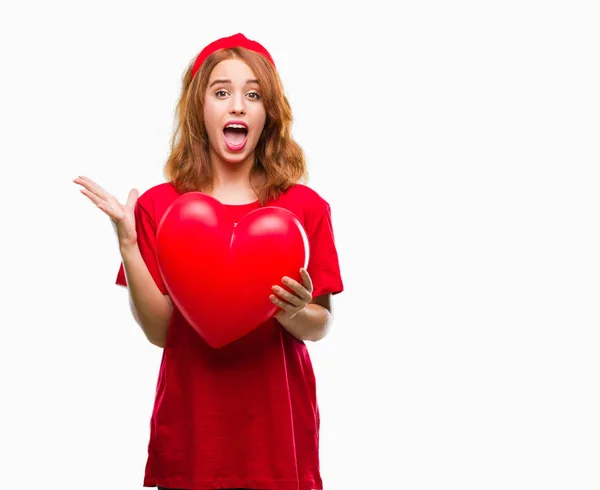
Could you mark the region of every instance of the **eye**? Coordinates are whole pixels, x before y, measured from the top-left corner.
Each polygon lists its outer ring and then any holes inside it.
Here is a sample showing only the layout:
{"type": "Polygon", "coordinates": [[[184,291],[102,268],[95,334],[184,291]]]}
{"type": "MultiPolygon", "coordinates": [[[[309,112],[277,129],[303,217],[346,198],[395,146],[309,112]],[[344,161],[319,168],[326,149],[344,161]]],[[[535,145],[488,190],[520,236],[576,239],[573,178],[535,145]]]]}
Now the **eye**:
{"type": "MultiPolygon", "coordinates": [[[[253,91],[248,93],[251,99],[258,100],[261,98],[261,94],[255,91],[253,91]]],[[[222,89],[219,90],[215,92],[215,96],[219,98],[225,97],[228,93],[228,92],[222,89]]]]}

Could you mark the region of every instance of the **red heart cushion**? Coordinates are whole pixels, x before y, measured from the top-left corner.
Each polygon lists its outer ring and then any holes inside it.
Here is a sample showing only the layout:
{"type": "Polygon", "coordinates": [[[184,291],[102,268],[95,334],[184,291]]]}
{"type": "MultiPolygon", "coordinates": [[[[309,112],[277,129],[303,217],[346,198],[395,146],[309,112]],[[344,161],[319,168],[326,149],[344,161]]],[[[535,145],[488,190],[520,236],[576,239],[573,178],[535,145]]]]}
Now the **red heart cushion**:
{"type": "Polygon", "coordinates": [[[269,300],[273,285],[281,285],[283,275],[302,283],[298,269],[307,267],[309,256],[308,240],[305,231],[296,216],[288,210],[277,207],[263,207],[249,212],[236,224],[225,206],[215,199],[199,191],[182,194],[166,211],[159,224],[156,237],[157,257],[160,271],[172,300],[185,318],[210,346],[219,348],[245,335],[273,316],[280,309],[269,300]]]}

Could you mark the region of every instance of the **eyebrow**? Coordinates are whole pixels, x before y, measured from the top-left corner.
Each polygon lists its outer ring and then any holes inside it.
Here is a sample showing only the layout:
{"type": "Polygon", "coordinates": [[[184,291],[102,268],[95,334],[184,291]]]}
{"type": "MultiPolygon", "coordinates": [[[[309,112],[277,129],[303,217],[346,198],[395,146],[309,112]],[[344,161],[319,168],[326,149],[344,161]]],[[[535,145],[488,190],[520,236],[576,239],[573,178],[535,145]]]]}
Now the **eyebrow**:
{"type": "MultiPolygon", "coordinates": [[[[223,84],[227,83],[231,84],[232,83],[230,79],[215,79],[209,86],[209,88],[216,84],[222,83],[223,84]]],[[[260,85],[259,80],[255,79],[248,79],[247,81],[246,79],[246,84],[250,84],[255,83],[260,85]]]]}

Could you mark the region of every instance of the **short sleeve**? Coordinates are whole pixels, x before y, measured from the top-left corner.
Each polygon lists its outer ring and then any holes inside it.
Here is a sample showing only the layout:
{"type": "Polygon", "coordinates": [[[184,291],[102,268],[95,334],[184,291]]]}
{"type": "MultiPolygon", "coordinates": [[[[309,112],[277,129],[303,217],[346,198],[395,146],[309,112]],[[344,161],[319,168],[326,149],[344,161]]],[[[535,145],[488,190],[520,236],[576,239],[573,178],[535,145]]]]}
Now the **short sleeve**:
{"type": "Polygon", "coordinates": [[[323,214],[318,220],[316,225],[308,235],[310,249],[309,258],[309,262],[307,269],[313,284],[313,291],[312,296],[315,297],[330,293],[334,295],[343,291],[343,284],[340,271],[339,262],[334,236],[332,223],[330,206],[327,203],[323,214]]]}
{"type": "MultiPolygon", "coordinates": [[[[143,206],[138,198],[134,211],[136,226],[138,246],[142,257],[159,290],[164,294],[168,294],[159,270],[156,252],[156,224],[154,219],[143,206]]],[[[115,284],[127,287],[126,277],[123,264],[121,261],[115,284]]]]}

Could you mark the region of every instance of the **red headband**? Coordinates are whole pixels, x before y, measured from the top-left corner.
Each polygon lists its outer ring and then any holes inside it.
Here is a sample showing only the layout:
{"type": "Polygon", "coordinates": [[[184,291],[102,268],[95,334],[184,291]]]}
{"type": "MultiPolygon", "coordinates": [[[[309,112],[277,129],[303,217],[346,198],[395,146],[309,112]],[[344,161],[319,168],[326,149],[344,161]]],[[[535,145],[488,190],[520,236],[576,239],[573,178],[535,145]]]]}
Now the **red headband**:
{"type": "Polygon", "coordinates": [[[275,69],[275,64],[270,54],[262,45],[255,41],[247,39],[243,34],[239,33],[234,35],[216,40],[205,47],[200,53],[196,59],[192,69],[192,80],[196,73],[208,56],[219,49],[224,49],[236,47],[242,47],[256,52],[268,59],[275,69]]]}

